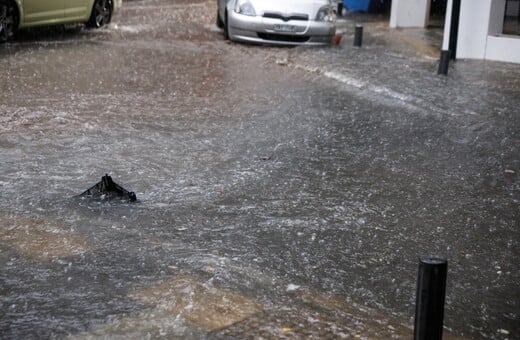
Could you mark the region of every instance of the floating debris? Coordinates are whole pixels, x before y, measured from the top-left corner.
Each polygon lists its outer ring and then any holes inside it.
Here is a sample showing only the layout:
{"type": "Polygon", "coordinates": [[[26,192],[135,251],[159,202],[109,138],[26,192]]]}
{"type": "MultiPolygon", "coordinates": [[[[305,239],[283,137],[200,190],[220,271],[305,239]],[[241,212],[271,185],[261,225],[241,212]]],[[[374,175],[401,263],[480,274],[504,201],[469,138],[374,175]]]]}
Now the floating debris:
{"type": "Polygon", "coordinates": [[[292,284],[292,283],[288,285],[286,291],[289,292],[295,291],[301,288],[299,287],[301,286],[294,284],[292,284]]]}
{"type": "Polygon", "coordinates": [[[275,63],[278,65],[283,66],[288,66],[289,64],[289,60],[286,58],[282,58],[284,59],[276,59],[275,63]]]}
{"type": "Polygon", "coordinates": [[[503,329],[499,329],[498,332],[499,333],[503,335],[508,335],[511,333],[507,330],[503,329]]]}
{"type": "Polygon", "coordinates": [[[107,174],[102,177],[101,181],[85,191],[79,196],[83,197],[98,198],[104,200],[108,200],[116,198],[127,199],[132,202],[137,201],[136,194],[133,192],[125,189],[113,181],[111,177],[107,174]]]}

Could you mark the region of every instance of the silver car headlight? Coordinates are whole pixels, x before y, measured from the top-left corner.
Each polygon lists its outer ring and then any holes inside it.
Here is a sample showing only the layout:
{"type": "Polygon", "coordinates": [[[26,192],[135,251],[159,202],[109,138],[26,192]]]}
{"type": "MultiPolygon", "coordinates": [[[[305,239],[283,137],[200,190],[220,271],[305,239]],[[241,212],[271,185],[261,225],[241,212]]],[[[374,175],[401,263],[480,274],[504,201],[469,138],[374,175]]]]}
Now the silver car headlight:
{"type": "Polygon", "coordinates": [[[332,22],[336,19],[335,18],[332,6],[330,5],[324,5],[326,6],[321,7],[317,14],[316,19],[316,21],[321,21],[332,22]]]}
{"type": "Polygon", "coordinates": [[[235,2],[235,6],[234,11],[237,13],[250,16],[256,16],[256,13],[254,8],[250,1],[246,0],[238,0],[235,2]]]}

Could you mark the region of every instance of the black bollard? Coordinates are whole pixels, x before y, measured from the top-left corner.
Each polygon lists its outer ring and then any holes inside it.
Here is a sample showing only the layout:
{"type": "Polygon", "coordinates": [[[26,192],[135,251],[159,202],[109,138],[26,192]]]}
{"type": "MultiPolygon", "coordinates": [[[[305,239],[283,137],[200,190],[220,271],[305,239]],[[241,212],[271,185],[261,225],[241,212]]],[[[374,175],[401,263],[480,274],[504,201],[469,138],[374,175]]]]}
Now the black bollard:
{"type": "Polygon", "coordinates": [[[450,50],[442,50],[441,53],[439,65],[438,70],[438,74],[441,75],[447,75],[448,71],[449,62],[451,54],[450,50]]]}
{"type": "Polygon", "coordinates": [[[357,24],[355,28],[354,46],[356,47],[360,47],[362,46],[363,30],[363,25],[359,24],[357,24]]]}
{"type": "Polygon", "coordinates": [[[419,264],[419,269],[417,285],[414,336],[414,340],[441,340],[443,331],[443,322],[447,272],[447,260],[440,257],[421,257],[419,264]]]}
{"type": "Polygon", "coordinates": [[[343,1],[339,2],[338,1],[337,8],[337,17],[342,17],[343,7],[343,1]]]}

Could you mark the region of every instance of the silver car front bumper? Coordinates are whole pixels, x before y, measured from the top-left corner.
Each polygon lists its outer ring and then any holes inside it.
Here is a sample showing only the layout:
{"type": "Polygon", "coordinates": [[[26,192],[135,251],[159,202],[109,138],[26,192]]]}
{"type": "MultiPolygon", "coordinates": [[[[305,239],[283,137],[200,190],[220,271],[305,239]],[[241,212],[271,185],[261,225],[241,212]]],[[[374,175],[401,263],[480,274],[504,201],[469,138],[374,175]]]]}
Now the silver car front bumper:
{"type": "Polygon", "coordinates": [[[231,40],[238,41],[265,44],[284,45],[326,45],[331,43],[334,37],[336,29],[334,22],[321,22],[310,20],[292,20],[286,21],[274,18],[268,18],[257,16],[247,16],[230,11],[228,16],[229,30],[229,36],[231,40]]]}

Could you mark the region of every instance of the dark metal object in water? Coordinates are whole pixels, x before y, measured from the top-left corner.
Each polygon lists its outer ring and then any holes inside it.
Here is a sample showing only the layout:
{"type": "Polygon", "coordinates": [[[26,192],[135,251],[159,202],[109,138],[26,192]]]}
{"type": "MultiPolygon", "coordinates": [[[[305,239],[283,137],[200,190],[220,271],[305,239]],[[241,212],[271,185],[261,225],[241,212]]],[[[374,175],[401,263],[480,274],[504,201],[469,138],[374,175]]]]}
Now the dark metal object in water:
{"type": "Polygon", "coordinates": [[[447,271],[447,259],[435,256],[420,257],[418,279],[417,286],[415,323],[414,332],[414,340],[442,340],[443,330],[444,307],[445,303],[447,271]]]}
{"type": "Polygon", "coordinates": [[[114,198],[127,199],[132,202],[137,200],[135,193],[127,190],[122,187],[113,181],[111,177],[107,174],[102,177],[101,181],[85,191],[79,196],[85,197],[89,197],[105,199],[112,199],[114,198]]]}

